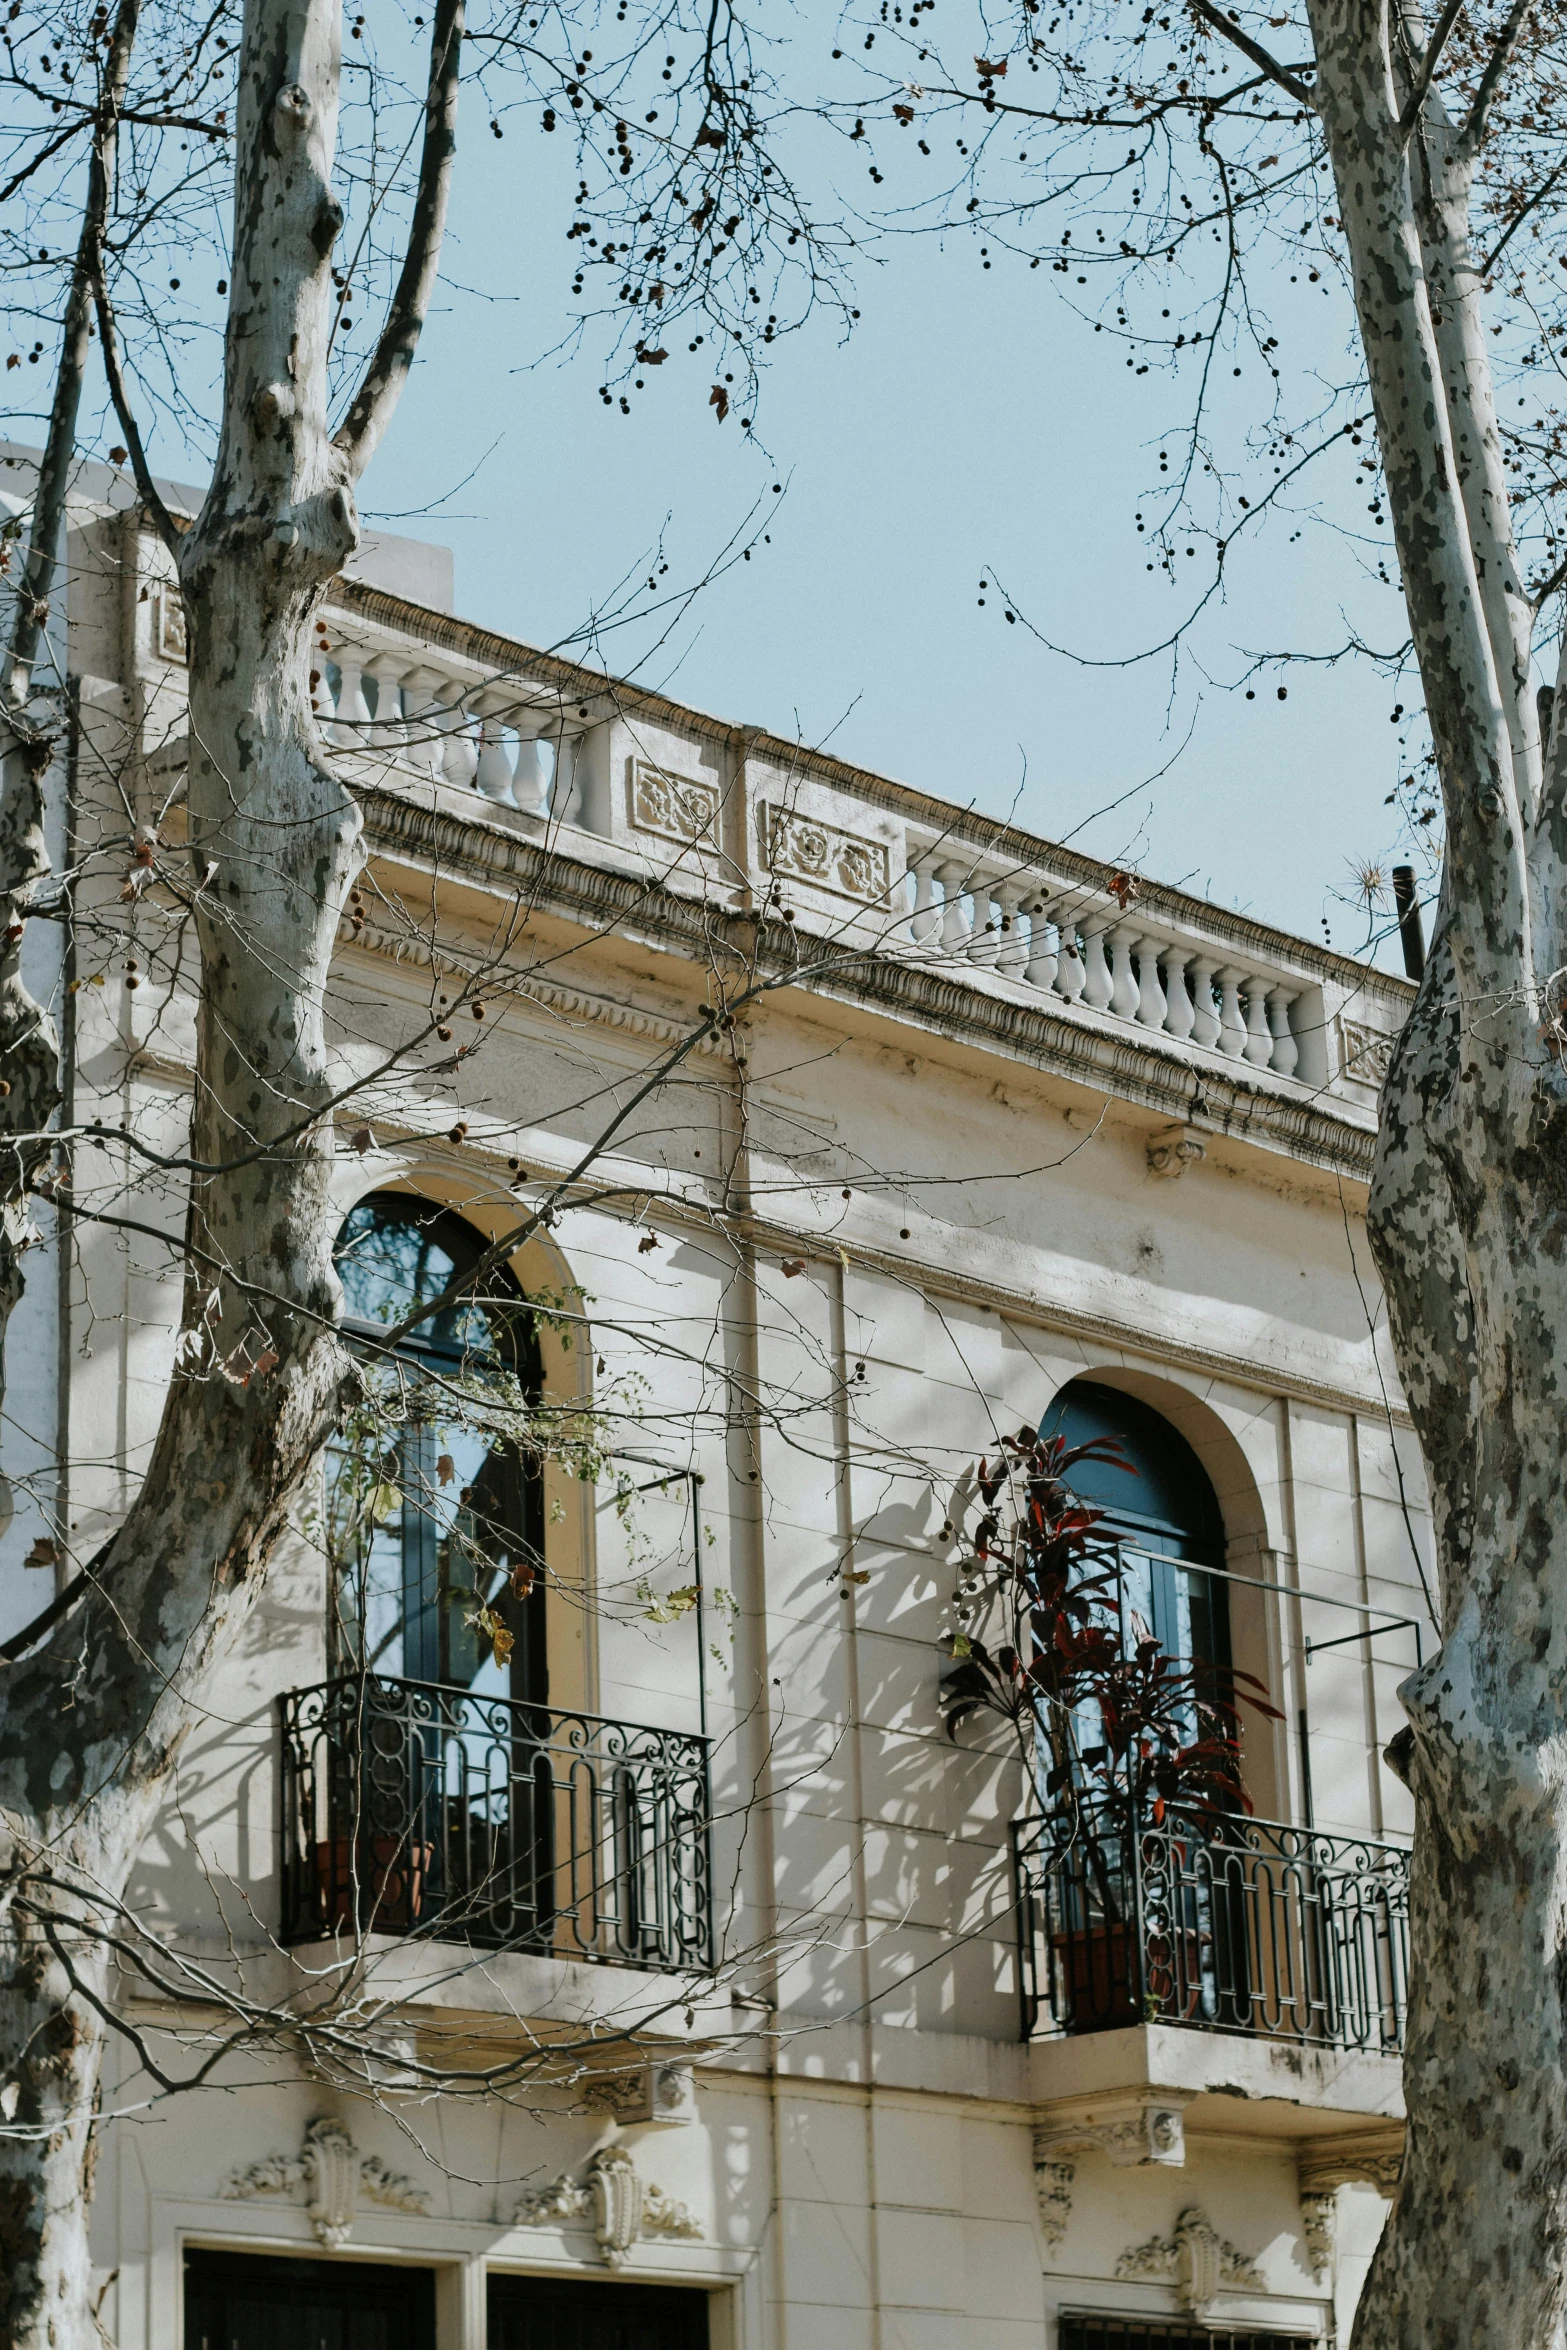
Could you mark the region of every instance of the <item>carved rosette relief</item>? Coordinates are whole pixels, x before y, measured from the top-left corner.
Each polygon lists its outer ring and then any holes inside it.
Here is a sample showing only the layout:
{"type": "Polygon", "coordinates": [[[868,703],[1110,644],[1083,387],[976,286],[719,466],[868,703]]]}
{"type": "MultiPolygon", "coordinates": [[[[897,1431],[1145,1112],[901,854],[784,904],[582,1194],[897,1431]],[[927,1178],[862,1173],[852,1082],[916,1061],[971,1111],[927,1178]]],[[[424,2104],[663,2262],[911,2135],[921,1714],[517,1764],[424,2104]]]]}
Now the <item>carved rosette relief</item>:
{"type": "Polygon", "coordinates": [[[699,2239],[702,2226],[688,2207],[642,2179],[627,2148],[613,2144],[594,2153],[579,2177],[566,2172],[545,2188],[528,2191],[519,2200],[514,2213],[515,2225],[537,2226],[586,2220],[590,2226],[602,2258],[611,2269],[623,2266],[638,2239],[665,2237],[699,2239]]]}
{"type": "Polygon", "coordinates": [[[319,2242],[332,2250],[348,2241],[360,2194],[393,2208],[422,2215],[430,2210],[430,2196],[410,2179],[389,2169],[377,2156],[361,2154],[346,2126],[333,2117],[319,2117],[307,2126],[298,2157],[275,2155],[231,2171],[221,2190],[226,2199],[242,2199],[271,2194],[293,2195],[305,2190],[308,2215],[319,2242]]]}
{"type": "Polygon", "coordinates": [[[716,845],[720,805],[718,785],[703,780],[676,775],[638,758],[628,759],[628,814],[634,829],[683,844],[703,842],[716,845]]]}
{"type": "Polygon", "coordinates": [[[885,843],[803,815],[794,809],[763,805],[758,809],[766,865],[775,877],[790,879],[868,904],[884,902],[891,888],[890,853],[885,843]]]}
{"type": "Polygon", "coordinates": [[[1181,2212],[1170,2237],[1154,2237],[1120,2255],[1114,2272],[1118,2280],[1173,2282],[1181,2307],[1198,2320],[1205,2318],[1222,2287],[1263,2292],[1267,2284],[1255,2264],[1220,2237],[1202,2208],[1194,2205],[1181,2212]]]}

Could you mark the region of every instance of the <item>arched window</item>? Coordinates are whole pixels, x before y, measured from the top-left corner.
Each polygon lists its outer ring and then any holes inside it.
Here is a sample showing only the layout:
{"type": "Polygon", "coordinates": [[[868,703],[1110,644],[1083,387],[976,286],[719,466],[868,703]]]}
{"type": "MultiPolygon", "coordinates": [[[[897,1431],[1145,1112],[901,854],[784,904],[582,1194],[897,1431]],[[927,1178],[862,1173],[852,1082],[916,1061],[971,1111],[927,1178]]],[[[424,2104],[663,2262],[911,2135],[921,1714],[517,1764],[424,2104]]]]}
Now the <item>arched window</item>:
{"type": "Polygon", "coordinates": [[[458,1215],[408,1194],[387,1191],[363,1199],[345,1219],[334,1254],[345,1294],[344,1331],[363,1356],[390,1433],[371,1410],[367,1436],[353,1432],[334,1452],[329,1476],[328,1541],[331,1569],[329,1645],[334,1673],[356,1670],[543,1704],[548,1695],[544,1608],[542,1491],[538,1468],[514,1435],[518,1401],[537,1398],[541,1377],[536,1331],[522,1291],[504,1268],[491,1268],[469,1293],[398,1338],[388,1356],[384,1336],[412,1311],[475,1272],[486,1244],[458,1215]],[[469,1620],[487,1610],[489,1632],[469,1620]]]}
{"type": "Polygon", "coordinates": [[[1227,1586],[1222,1576],[1207,1570],[1224,1567],[1224,1522],[1211,1481],[1192,1447],[1166,1419],[1139,1399],[1090,1379],[1077,1379],[1060,1391],[1041,1420],[1041,1435],[1063,1437],[1070,1448],[1097,1438],[1114,1438],[1123,1464],[1096,1459],[1075,1464],[1065,1480],[1081,1501],[1105,1513],[1104,1533],[1117,1539],[1123,1573],[1123,1605],[1143,1619],[1168,1654],[1213,1675],[1215,1688],[1222,1691],[1232,1664],[1227,1586]]]}

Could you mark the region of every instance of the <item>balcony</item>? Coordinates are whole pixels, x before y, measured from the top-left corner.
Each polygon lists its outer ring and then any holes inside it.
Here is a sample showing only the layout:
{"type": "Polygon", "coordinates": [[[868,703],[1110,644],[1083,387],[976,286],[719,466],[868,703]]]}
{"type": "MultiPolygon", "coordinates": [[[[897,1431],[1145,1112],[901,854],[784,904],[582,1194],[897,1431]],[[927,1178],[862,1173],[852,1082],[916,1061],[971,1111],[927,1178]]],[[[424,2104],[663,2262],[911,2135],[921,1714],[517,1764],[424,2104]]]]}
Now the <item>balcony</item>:
{"type": "Polygon", "coordinates": [[[1240,1817],[1198,1821],[1172,1813],[1134,1833],[1052,1842],[1050,1824],[1012,1833],[1018,1910],[1023,2037],[1106,2033],[1155,2024],[1250,2035],[1320,2050],[1396,2057],[1402,2049],[1407,2008],[1409,1857],[1397,1847],[1240,1817]]]}
{"type": "Polygon", "coordinates": [[[707,1740],[413,1681],[354,1675],[283,1696],[283,1940],[297,1943],[356,1933],[419,1936],[569,1960],[670,1972],[704,1970],[712,1966],[709,1753],[707,1740]]]}

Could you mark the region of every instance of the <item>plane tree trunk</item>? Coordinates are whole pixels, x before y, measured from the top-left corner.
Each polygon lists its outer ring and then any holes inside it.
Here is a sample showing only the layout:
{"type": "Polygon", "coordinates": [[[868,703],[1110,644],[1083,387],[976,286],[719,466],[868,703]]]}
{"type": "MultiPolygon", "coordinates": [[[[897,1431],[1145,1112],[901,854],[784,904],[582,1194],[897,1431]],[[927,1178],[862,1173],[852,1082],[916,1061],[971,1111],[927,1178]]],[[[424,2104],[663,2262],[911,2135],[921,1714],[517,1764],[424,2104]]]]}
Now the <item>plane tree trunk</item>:
{"type": "MultiPolygon", "coordinates": [[[[188,816],[200,977],[182,1337],[148,1474],[124,1524],[86,1571],[82,1592],[44,1639],[0,1673],[0,2344],[19,2350],[86,2350],[97,2341],[88,2285],[89,2150],[112,1983],[100,1936],[163,1799],[198,1695],[250,1608],[281,1525],[340,1410],[354,1371],[336,1332],[325,987],[340,915],[361,859],[360,811],[326,758],[309,702],[310,634],[325,588],[358,543],[353,484],[387,419],[410,360],[435,273],[453,145],[461,7],[449,0],[437,11],[419,188],[403,283],[348,425],[334,441],[326,413],[332,251],[342,216],[331,187],[340,62],[337,0],[248,0],[237,110],[233,272],[220,451],[204,509],[185,533],[161,517],[184,593],[190,642],[188,816]]],[[[148,506],[161,515],[118,378],[113,322],[100,268],[96,288],[105,356],[148,506]]]]}
{"type": "Polygon", "coordinates": [[[1384,1089],[1369,1226],[1433,1499],[1442,1647],[1401,1689],[1410,1724],[1394,1756],[1416,1795],[1406,2150],[1399,2188],[1356,2319],[1355,2350],[1554,2350],[1561,2340],[1567,2241],[1567,1525],[1561,1469],[1567,1389],[1567,1090],[1561,1021],[1567,728],[1550,725],[1543,746],[1529,667],[1534,616],[1518,572],[1468,232],[1469,193],[1486,95],[1460,124],[1427,95],[1410,137],[1400,127],[1417,67],[1389,46],[1386,18],[1334,0],[1312,8],[1320,105],[1344,221],[1395,538],[1444,796],[1447,864],[1431,959],[1384,1089]]]}

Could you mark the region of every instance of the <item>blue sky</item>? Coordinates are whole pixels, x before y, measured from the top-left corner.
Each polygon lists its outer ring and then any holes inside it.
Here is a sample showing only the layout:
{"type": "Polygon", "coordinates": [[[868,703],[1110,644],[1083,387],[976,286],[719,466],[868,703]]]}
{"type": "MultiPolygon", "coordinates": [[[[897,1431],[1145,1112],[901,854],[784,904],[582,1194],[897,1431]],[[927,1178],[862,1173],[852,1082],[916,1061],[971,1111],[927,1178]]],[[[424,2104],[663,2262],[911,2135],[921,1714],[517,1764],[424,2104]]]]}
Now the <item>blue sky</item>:
{"type": "MultiPolygon", "coordinates": [[[[495,296],[458,295],[432,325],[395,425],[362,490],[365,513],[455,548],[459,609],[535,644],[567,637],[663,537],[672,580],[696,578],[775,480],[768,544],[728,571],[638,674],[719,715],[792,733],[929,790],[1020,821],[1311,935],[1359,948],[1365,925],[1331,893],[1351,888],[1350,863],[1390,846],[1396,749],[1391,686],[1353,666],[1304,670],[1258,680],[1254,701],[1221,689],[1250,649],[1330,646],[1347,611],[1381,645],[1404,635],[1397,593],[1372,585],[1333,532],[1276,528],[1257,556],[1241,555],[1196,641],[1208,678],[1188,662],[1173,687],[1169,661],[1095,670],[1053,655],[1004,615],[998,577],[1042,634],[1105,661],[1160,640],[1182,606],[1182,592],[1147,576],[1133,518],[1158,476],[1159,432],[1181,416],[1180,388],[1127,370],[1122,347],[1073,316],[1047,273],[1002,260],[986,272],[969,237],[893,241],[859,269],[860,323],[845,343],[827,319],[779,345],[757,417],[761,449],[713,418],[700,359],[664,367],[626,417],[601,403],[594,357],[540,361],[566,326],[570,152],[520,131],[503,145],[471,142],[455,205],[449,275],[495,296]]],[[[1280,298],[1293,364],[1346,374],[1345,320],[1339,297],[1289,295],[1280,298]]],[[[609,648],[610,665],[632,664],[640,647],[628,637],[609,648]]],[[[1347,462],[1327,485],[1348,513],[1347,462]]]]}

